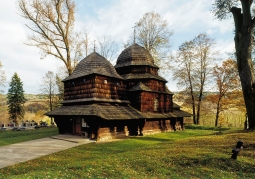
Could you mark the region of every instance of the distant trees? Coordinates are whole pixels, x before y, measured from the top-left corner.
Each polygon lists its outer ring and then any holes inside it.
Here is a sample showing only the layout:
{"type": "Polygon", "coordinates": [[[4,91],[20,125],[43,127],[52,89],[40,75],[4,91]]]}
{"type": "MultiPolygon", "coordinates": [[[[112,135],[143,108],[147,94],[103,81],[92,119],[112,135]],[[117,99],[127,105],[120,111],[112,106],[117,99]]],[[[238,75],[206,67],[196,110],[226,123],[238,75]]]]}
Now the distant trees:
{"type": "Polygon", "coordinates": [[[232,103],[233,103],[233,98],[232,100],[233,95],[235,92],[240,86],[240,80],[238,74],[236,62],[232,60],[227,60],[223,62],[221,66],[216,65],[213,69],[213,73],[214,79],[216,83],[216,89],[217,89],[216,93],[210,95],[206,97],[207,99],[208,100],[215,104],[216,104],[215,126],[218,126],[219,116],[220,112],[232,103]]]}
{"type": "Polygon", "coordinates": [[[10,88],[9,88],[7,96],[7,102],[8,106],[9,118],[11,120],[17,125],[18,125],[18,120],[20,120],[24,118],[24,112],[25,114],[24,108],[24,104],[26,100],[24,96],[23,84],[19,77],[17,73],[15,72],[13,76],[9,85],[10,88]]]}
{"type": "Polygon", "coordinates": [[[6,82],[6,78],[5,71],[1,68],[3,68],[3,66],[0,60],[0,86],[4,86],[5,80],[6,82]]]}
{"type": "MultiPolygon", "coordinates": [[[[52,71],[48,71],[43,77],[41,82],[40,85],[41,94],[46,96],[46,104],[48,108],[49,111],[52,111],[55,107],[59,106],[60,102],[63,98],[63,92],[62,90],[64,89],[63,84],[58,76],[53,73],[52,71]]],[[[53,122],[51,117],[51,123],[53,122]]]]}
{"type": "Polygon", "coordinates": [[[185,42],[179,47],[174,65],[172,65],[173,71],[173,79],[177,81],[177,85],[182,91],[182,93],[186,94],[190,97],[185,101],[190,104],[192,109],[193,115],[193,120],[194,124],[199,124],[202,98],[203,100],[205,90],[209,83],[212,73],[212,69],[213,63],[216,59],[218,53],[213,48],[215,44],[214,40],[209,37],[208,35],[204,34],[200,34],[193,39],[193,40],[185,42]]]}
{"type": "Polygon", "coordinates": [[[56,73],[56,78],[57,92],[58,100],[61,101],[63,100],[64,96],[64,84],[61,80],[62,78],[57,74],[56,73]]]}
{"type": "Polygon", "coordinates": [[[235,43],[235,53],[237,61],[238,70],[241,82],[244,99],[248,116],[249,129],[255,129],[255,99],[254,90],[251,84],[255,82],[255,72],[252,61],[252,55],[251,57],[252,52],[253,40],[254,40],[253,36],[255,23],[255,16],[251,13],[254,1],[252,0],[243,0],[239,1],[235,0],[215,0],[215,2],[213,5],[213,12],[217,18],[221,20],[229,17],[233,17],[235,28],[235,35],[234,39],[235,43]]]}
{"type": "MultiPolygon", "coordinates": [[[[155,62],[158,66],[162,66],[161,61],[167,57],[170,50],[169,50],[171,46],[171,42],[170,39],[173,33],[173,30],[170,30],[168,26],[168,22],[161,17],[160,14],[152,12],[148,12],[143,15],[143,17],[136,23],[135,24],[135,29],[136,33],[135,38],[136,43],[140,44],[141,45],[150,52],[153,57],[155,62]]],[[[133,44],[133,37],[129,39],[129,44],[133,44]]]]}
{"type": "Polygon", "coordinates": [[[31,113],[35,113],[40,110],[42,110],[46,111],[47,108],[44,104],[40,103],[32,103],[25,106],[25,111],[27,111],[31,113]]]}

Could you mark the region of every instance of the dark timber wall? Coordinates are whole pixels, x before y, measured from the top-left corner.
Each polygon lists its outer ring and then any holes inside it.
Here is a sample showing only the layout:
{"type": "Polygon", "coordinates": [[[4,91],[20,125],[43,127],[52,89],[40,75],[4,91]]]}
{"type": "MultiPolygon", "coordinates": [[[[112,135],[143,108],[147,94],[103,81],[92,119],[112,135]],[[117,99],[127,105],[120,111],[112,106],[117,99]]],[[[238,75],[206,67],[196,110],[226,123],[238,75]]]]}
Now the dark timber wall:
{"type": "Polygon", "coordinates": [[[92,76],[88,76],[85,78],[80,78],[69,81],[64,83],[64,100],[84,99],[85,98],[95,98],[114,99],[125,100],[127,99],[126,90],[126,84],[121,80],[102,76],[96,75],[92,76]]]}

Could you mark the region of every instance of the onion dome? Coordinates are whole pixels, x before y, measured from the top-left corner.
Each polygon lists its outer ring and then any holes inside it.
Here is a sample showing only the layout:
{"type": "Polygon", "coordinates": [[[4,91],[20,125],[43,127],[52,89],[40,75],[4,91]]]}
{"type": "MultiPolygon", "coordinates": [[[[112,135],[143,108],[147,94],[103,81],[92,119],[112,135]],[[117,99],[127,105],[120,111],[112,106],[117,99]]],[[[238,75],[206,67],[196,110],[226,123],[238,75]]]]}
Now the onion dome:
{"type": "Polygon", "coordinates": [[[63,81],[67,81],[72,79],[76,79],[77,78],[82,77],[93,74],[103,75],[104,76],[111,77],[119,79],[123,79],[116,71],[112,64],[105,58],[97,53],[95,52],[93,52],[78,63],[75,69],[72,74],[63,80],[63,81]]]}
{"type": "Polygon", "coordinates": [[[127,48],[123,50],[121,54],[119,56],[116,63],[115,68],[123,67],[133,65],[143,65],[150,66],[158,68],[154,63],[153,57],[151,55],[148,50],[147,50],[143,47],[135,43],[134,44],[127,48]]]}

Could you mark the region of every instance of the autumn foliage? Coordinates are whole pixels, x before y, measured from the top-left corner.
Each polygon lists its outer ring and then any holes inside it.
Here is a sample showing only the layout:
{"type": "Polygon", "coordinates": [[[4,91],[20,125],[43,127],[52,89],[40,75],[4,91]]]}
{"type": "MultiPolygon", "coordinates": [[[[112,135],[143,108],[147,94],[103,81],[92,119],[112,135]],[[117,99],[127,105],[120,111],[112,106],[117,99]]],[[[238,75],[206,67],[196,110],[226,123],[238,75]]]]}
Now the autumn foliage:
{"type": "Polygon", "coordinates": [[[216,105],[216,106],[215,126],[218,126],[219,116],[221,111],[228,109],[234,102],[236,100],[242,100],[243,98],[242,93],[238,93],[238,89],[240,88],[240,80],[238,74],[237,67],[236,63],[232,60],[227,60],[223,62],[221,66],[216,65],[213,69],[213,73],[214,79],[216,83],[216,89],[217,89],[216,93],[207,96],[207,100],[216,105]]]}

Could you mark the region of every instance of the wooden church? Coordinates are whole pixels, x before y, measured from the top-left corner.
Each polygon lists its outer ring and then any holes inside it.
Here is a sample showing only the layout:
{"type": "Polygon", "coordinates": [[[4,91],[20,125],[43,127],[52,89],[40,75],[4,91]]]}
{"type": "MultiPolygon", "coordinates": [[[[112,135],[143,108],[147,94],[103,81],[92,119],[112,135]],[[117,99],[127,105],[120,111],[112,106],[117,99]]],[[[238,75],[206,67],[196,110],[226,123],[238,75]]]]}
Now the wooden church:
{"type": "Polygon", "coordinates": [[[167,81],[158,75],[159,67],[155,65],[152,57],[146,49],[135,43],[121,52],[117,60],[115,67],[106,59],[102,56],[95,52],[92,53],[78,63],[74,71],[70,76],[63,80],[64,84],[64,98],[62,106],[46,114],[54,119],[61,134],[82,135],[89,138],[97,140],[102,140],[127,136],[134,136],[160,132],[165,131],[173,131],[177,129],[183,129],[183,118],[192,116],[190,114],[181,110],[179,105],[174,104],[172,99],[173,93],[169,91],[166,85],[167,81]]]}

